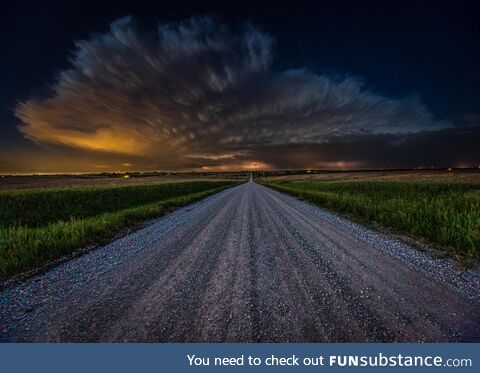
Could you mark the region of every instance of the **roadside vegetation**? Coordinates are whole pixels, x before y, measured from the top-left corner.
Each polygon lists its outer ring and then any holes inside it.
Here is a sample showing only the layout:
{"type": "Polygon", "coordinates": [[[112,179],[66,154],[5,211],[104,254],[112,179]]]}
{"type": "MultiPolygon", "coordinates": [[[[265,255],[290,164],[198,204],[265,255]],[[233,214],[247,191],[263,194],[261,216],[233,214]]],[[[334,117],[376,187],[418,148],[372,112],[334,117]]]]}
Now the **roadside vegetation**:
{"type": "Polygon", "coordinates": [[[169,209],[185,205],[234,185],[239,181],[186,181],[182,182],[114,187],[110,186],[96,186],[92,187],[11,191],[0,191],[0,279],[41,265],[45,263],[71,253],[78,248],[105,242],[132,225],[163,214],[169,209]]]}
{"type": "Polygon", "coordinates": [[[267,180],[260,180],[261,183],[272,188],[312,202],[322,207],[346,214],[363,222],[375,222],[396,232],[423,239],[442,248],[444,252],[454,256],[465,265],[480,260],[480,184],[474,183],[445,182],[385,181],[347,181],[277,180],[271,179],[267,180]]]}

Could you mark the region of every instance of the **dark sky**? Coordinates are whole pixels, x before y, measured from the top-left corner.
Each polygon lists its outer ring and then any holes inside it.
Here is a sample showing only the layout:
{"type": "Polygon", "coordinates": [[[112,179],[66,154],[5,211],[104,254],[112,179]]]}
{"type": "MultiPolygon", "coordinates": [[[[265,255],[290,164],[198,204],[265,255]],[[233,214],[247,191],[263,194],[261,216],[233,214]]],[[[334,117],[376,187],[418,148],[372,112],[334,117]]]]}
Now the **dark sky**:
{"type": "Polygon", "coordinates": [[[126,169],[331,168],[477,166],[480,162],[479,136],[480,114],[480,35],[479,8],[475,1],[388,1],[341,1],[293,2],[289,5],[273,2],[179,1],[170,2],[6,1],[0,7],[1,90],[0,95],[0,172],[104,171],[126,169]],[[158,27],[166,27],[173,32],[158,35],[158,27]],[[122,37],[131,33],[136,35],[125,43],[122,37]]]}

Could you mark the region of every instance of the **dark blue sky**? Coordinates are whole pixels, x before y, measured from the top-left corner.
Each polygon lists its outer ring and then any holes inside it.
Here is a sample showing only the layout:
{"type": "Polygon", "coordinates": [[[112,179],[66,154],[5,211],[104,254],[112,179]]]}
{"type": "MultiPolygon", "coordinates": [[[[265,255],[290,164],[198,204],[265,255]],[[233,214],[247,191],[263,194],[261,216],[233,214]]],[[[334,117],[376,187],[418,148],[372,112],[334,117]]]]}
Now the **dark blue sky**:
{"type": "Polygon", "coordinates": [[[123,16],[132,15],[145,29],[158,23],[173,22],[197,15],[212,15],[229,24],[251,22],[275,39],[273,70],[305,67],[316,73],[342,76],[346,74],[363,79],[368,90],[392,98],[417,96],[433,115],[435,119],[450,121],[456,125],[477,124],[480,112],[480,71],[480,26],[478,1],[328,1],[306,2],[297,1],[282,5],[273,2],[193,1],[187,2],[179,0],[170,2],[107,1],[20,1],[2,2],[0,9],[0,43],[1,59],[0,124],[3,135],[0,144],[3,148],[30,146],[15,127],[20,123],[13,111],[19,101],[43,94],[59,72],[69,67],[68,57],[74,48],[74,40],[87,39],[93,32],[106,32],[111,22],[123,16]]]}

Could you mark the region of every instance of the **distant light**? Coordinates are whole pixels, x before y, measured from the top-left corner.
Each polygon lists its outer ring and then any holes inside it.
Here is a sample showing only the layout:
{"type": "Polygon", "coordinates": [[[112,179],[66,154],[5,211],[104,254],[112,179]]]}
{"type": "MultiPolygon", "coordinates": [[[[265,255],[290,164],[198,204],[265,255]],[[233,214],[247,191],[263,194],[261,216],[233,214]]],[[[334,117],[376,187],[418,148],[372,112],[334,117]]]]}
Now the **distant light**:
{"type": "Polygon", "coordinates": [[[452,168],[448,168],[448,171],[452,171],[452,168]]]}
{"type": "Polygon", "coordinates": [[[127,174],[126,173],[123,177],[124,179],[128,179],[130,176],[127,174]]]}

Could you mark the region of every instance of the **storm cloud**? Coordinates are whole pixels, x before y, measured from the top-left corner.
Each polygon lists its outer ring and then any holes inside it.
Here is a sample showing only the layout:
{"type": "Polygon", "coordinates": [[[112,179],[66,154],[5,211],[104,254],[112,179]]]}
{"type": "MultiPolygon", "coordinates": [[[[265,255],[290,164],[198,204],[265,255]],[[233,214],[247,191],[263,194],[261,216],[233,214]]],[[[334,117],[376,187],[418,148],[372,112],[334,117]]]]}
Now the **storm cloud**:
{"type": "Polygon", "coordinates": [[[379,165],[370,158],[382,148],[392,165],[418,166],[423,160],[420,148],[410,149],[408,144],[420,144],[424,136],[444,136],[453,125],[447,121],[437,120],[416,97],[390,98],[370,90],[361,79],[350,76],[332,76],[315,73],[305,68],[276,71],[272,68],[276,40],[249,22],[240,26],[225,25],[209,17],[196,17],[178,23],[160,24],[153,30],[142,29],[131,16],[112,22],[108,32],[93,35],[87,40],[78,41],[71,57],[71,68],[59,73],[47,96],[32,98],[19,104],[14,114],[24,122],[19,128],[25,137],[39,144],[80,150],[85,153],[127,160],[139,168],[175,169],[343,167],[369,167],[379,165]]]}

